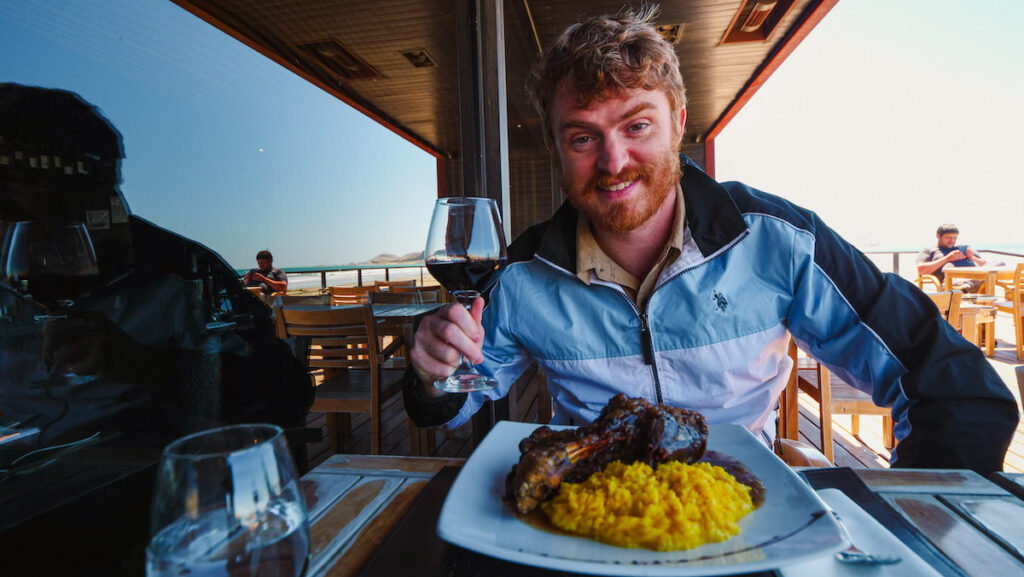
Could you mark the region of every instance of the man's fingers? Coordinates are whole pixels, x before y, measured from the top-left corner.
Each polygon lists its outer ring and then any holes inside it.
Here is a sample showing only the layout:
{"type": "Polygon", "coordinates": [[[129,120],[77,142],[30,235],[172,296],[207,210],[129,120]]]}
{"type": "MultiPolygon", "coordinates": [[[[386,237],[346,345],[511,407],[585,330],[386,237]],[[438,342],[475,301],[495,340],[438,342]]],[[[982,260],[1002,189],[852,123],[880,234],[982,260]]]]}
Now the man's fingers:
{"type": "Polygon", "coordinates": [[[460,305],[448,305],[437,312],[423,319],[414,337],[414,342],[410,355],[412,363],[421,377],[430,376],[436,378],[447,377],[457,366],[462,355],[474,360],[480,358],[483,331],[478,321],[460,305]]]}
{"type": "MultiPolygon", "coordinates": [[[[482,317],[482,313],[484,306],[484,299],[478,296],[473,302],[470,309],[470,313],[472,318],[477,325],[480,325],[482,317]]],[[[480,330],[481,334],[484,331],[480,330]]]]}

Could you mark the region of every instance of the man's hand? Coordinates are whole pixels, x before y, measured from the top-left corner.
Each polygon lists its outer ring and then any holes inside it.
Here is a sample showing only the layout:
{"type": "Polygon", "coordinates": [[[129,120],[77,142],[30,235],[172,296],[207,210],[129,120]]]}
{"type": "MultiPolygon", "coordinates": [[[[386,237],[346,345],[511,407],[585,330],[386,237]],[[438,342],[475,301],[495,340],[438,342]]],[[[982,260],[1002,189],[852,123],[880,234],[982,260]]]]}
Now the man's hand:
{"type": "MultiPolygon", "coordinates": [[[[476,298],[469,310],[456,303],[447,305],[422,320],[414,337],[414,342],[410,354],[410,360],[421,382],[428,383],[448,377],[457,367],[463,355],[475,364],[483,361],[482,346],[484,335],[481,319],[484,302],[482,298],[476,298]]],[[[443,394],[431,387],[426,387],[429,396],[439,396],[443,394]]]]}
{"type": "Polygon", "coordinates": [[[963,252],[958,249],[952,251],[945,256],[947,262],[953,262],[962,260],[968,257],[963,252]]]}

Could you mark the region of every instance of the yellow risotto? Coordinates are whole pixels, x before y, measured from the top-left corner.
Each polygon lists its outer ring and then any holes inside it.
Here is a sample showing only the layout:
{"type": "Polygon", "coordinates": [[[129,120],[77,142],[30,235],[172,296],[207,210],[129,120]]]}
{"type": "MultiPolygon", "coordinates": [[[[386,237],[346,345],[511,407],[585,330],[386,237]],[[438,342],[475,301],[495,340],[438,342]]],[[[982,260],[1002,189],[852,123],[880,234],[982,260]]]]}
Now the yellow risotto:
{"type": "Polygon", "coordinates": [[[582,483],[564,483],[554,498],[541,504],[542,509],[555,527],[613,545],[632,548],[641,547],[661,551],[689,549],[705,543],[723,541],[739,532],[738,521],[754,509],[748,487],[740,483],[720,467],[702,463],[692,465],[676,462],[663,463],[655,470],[643,463],[627,465],[615,461],[603,472],[595,473],[582,483]]]}

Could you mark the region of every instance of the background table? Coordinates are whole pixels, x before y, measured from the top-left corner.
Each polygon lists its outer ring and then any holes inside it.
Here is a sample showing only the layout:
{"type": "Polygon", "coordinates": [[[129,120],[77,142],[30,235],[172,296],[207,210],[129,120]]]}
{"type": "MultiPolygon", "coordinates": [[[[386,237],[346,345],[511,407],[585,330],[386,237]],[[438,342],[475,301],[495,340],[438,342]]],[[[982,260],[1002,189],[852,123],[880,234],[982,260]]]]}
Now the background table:
{"type": "Polygon", "coordinates": [[[983,329],[984,345],[987,357],[993,356],[995,349],[995,333],[996,307],[987,305],[966,303],[961,305],[959,311],[961,332],[964,338],[975,345],[981,346],[979,339],[979,329],[983,329]]]}
{"type": "Polygon", "coordinates": [[[995,295],[995,282],[998,280],[1012,280],[1015,269],[1003,266],[960,267],[951,266],[947,266],[942,269],[944,277],[944,286],[946,291],[952,290],[953,279],[981,280],[985,282],[983,294],[990,295],[995,295]]]}

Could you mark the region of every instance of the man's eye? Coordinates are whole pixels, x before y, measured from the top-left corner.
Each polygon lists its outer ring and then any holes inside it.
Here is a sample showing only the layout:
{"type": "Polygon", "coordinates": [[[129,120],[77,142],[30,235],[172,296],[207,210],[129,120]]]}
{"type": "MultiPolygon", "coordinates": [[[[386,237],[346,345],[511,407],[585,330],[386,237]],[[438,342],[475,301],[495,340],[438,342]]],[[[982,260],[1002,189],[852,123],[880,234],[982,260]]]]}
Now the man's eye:
{"type": "Polygon", "coordinates": [[[643,130],[649,126],[650,124],[646,122],[638,122],[629,126],[629,131],[634,132],[638,132],[643,130]]]}
{"type": "Polygon", "coordinates": [[[578,136],[571,139],[571,144],[576,145],[581,145],[586,144],[592,141],[592,137],[584,135],[582,136],[578,136]]]}

